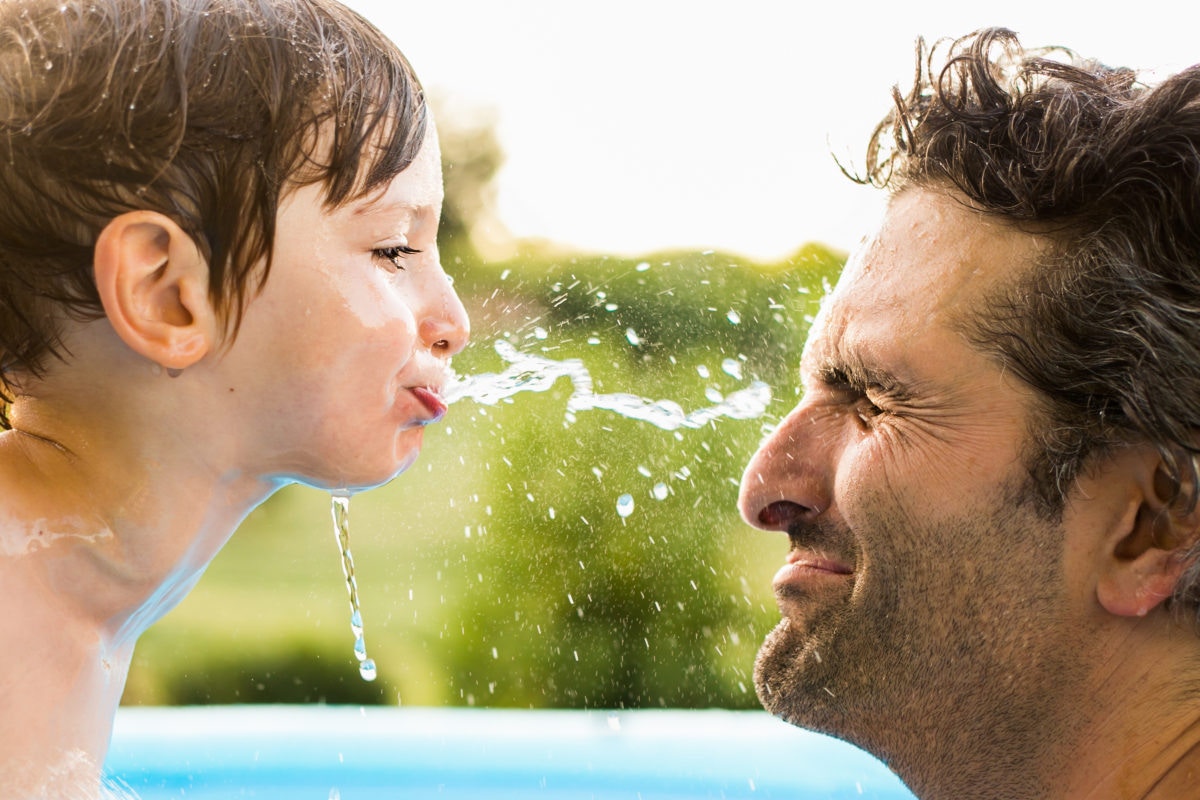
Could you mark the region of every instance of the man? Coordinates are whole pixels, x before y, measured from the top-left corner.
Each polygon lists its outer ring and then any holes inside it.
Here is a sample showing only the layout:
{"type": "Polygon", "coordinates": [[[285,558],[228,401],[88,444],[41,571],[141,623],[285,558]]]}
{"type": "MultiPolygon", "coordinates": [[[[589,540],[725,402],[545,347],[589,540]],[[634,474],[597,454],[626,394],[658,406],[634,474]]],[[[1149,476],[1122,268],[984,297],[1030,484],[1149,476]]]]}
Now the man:
{"type": "Polygon", "coordinates": [[[785,720],[844,738],[880,757],[922,798],[1175,798],[1200,796],[1200,578],[1196,456],[1200,449],[1200,67],[1146,89],[1129,70],[1111,70],[1061,53],[1024,51],[1009,31],[986,30],[949,45],[943,69],[923,57],[917,84],[874,133],[865,180],[888,189],[891,199],[882,224],[851,259],[814,325],[801,363],[804,398],[760,448],[743,477],[739,507],[749,523],[789,535],[790,553],[773,581],[783,619],[760,649],[755,680],[763,705],[785,720]]]}

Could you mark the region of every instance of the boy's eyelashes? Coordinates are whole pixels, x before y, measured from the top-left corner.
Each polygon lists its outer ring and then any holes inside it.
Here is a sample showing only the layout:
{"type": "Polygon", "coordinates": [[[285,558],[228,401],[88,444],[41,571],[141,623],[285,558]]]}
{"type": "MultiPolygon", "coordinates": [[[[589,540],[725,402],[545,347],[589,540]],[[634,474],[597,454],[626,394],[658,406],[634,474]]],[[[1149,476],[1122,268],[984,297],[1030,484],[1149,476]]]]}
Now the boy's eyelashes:
{"type": "Polygon", "coordinates": [[[388,262],[397,269],[404,270],[405,266],[403,262],[405,256],[409,256],[421,253],[420,249],[410,247],[407,245],[397,245],[392,247],[378,248],[372,251],[374,256],[388,262]]]}

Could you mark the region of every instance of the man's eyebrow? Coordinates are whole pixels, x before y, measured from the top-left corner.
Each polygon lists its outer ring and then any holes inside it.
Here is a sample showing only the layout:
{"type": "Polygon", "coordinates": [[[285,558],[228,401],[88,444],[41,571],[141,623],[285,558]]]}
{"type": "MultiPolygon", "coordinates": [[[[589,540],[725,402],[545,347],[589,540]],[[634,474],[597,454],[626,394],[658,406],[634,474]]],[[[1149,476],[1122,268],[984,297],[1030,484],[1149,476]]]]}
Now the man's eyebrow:
{"type": "Polygon", "coordinates": [[[812,374],[824,384],[857,390],[874,389],[883,391],[900,398],[912,396],[913,392],[911,385],[892,371],[868,363],[858,358],[825,353],[813,360],[812,374]]]}

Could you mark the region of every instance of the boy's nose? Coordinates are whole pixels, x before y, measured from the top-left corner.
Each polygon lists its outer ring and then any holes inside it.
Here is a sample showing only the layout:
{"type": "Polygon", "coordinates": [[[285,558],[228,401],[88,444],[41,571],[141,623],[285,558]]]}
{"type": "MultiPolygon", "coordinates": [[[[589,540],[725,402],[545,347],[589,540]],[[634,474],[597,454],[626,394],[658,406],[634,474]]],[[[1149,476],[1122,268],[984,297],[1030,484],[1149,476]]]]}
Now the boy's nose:
{"type": "Polygon", "coordinates": [[[419,323],[419,335],[422,342],[434,355],[448,358],[460,352],[466,345],[469,339],[469,318],[457,294],[448,286],[439,307],[435,309],[419,323]]]}

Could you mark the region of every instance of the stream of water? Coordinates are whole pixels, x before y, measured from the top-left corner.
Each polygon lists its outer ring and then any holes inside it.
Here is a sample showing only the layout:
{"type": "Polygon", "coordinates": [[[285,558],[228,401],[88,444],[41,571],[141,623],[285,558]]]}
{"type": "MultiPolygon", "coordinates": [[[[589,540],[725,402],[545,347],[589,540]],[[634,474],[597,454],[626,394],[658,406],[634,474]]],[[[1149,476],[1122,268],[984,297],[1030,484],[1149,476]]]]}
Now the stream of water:
{"type": "MultiPolygon", "coordinates": [[[[457,378],[444,389],[446,402],[451,404],[467,398],[485,405],[494,405],[522,392],[546,392],[561,378],[566,378],[574,387],[566,405],[567,419],[582,411],[605,410],[670,431],[682,428],[697,429],[721,418],[743,420],[761,417],[766,411],[772,397],[770,386],[756,379],[745,388],[724,396],[709,392],[708,397],[712,404],[687,412],[674,400],[646,398],[632,393],[595,393],[593,377],[581,360],[574,358],[559,360],[522,352],[506,340],[498,339],[493,347],[508,367],[499,373],[481,373],[457,378]]],[[[354,651],[363,679],[373,681],[377,673],[375,662],[367,656],[354,564],[349,545],[349,492],[332,494],[332,512],[335,536],[347,585],[351,610],[351,628],[355,638],[354,651]]],[[[632,513],[635,504],[631,495],[622,495],[617,504],[617,512],[623,519],[632,513]]],[[[722,368],[733,377],[741,378],[740,362],[730,359],[722,368]]]]}

